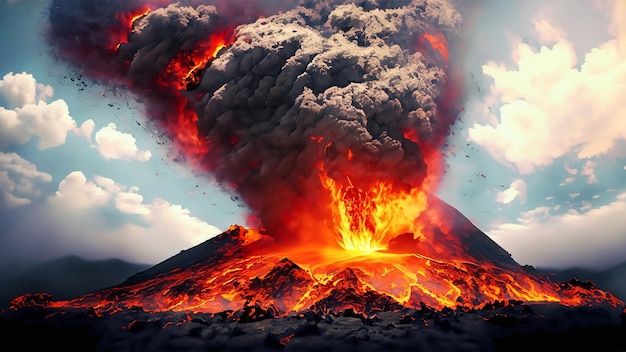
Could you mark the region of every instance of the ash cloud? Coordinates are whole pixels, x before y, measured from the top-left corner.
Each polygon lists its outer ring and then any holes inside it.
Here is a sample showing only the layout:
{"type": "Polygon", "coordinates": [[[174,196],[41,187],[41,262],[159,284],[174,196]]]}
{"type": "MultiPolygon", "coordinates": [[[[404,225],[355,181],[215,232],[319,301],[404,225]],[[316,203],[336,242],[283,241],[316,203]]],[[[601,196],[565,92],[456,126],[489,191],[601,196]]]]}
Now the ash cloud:
{"type": "Polygon", "coordinates": [[[458,29],[462,19],[450,3],[444,0],[288,1],[260,1],[254,6],[238,1],[189,1],[171,4],[163,0],[148,14],[135,22],[133,31],[115,52],[104,50],[112,45],[110,35],[116,31],[116,13],[139,10],[147,2],[54,0],[50,12],[50,41],[55,52],[95,78],[120,80],[143,99],[156,124],[168,130],[167,114],[158,112],[168,109],[169,95],[181,93],[175,88],[155,88],[154,82],[167,77],[166,66],[179,52],[192,50],[212,33],[237,26],[234,44],[224,50],[206,67],[199,86],[191,92],[183,92],[197,114],[200,137],[206,140],[209,147],[202,163],[224,187],[239,193],[266,229],[279,241],[289,241],[291,231],[305,232],[307,218],[319,228],[319,219],[328,217],[327,201],[319,178],[320,166],[337,182],[366,186],[373,181],[386,181],[401,189],[421,187],[429,171],[429,163],[448,133],[455,116],[441,108],[449,81],[446,62],[433,50],[424,50],[422,34],[435,31],[453,34],[458,29]],[[300,213],[297,222],[291,218],[295,212],[300,213]]]}
{"type": "Polygon", "coordinates": [[[218,180],[234,184],[251,208],[261,214],[262,224],[276,232],[286,224],[282,214],[300,208],[303,201],[308,208],[325,207],[326,202],[318,206],[320,189],[319,170],[321,160],[324,170],[338,182],[346,183],[349,176],[351,182],[365,186],[374,181],[385,180],[400,188],[420,187],[427,174],[426,149],[434,147],[449,132],[450,120],[443,117],[437,106],[446,80],[446,72],[441,62],[416,51],[414,45],[422,33],[432,30],[435,22],[440,30],[454,31],[460,22],[458,14],[440,3],[409,2],[406,6],[384,8],[374,2],[333,6],[325,17],[323,9],[302,7],[239,27],[236,42],[209,66],[197,91],[203,96],[196,105],[201,133],[212,143],[207,161],[218,180]],[[408,131],[416,131],[419,144],[403,136],[408,131]]]}
{"type": "Polygon", "coordinates": [[[206,39],[207,33],[217,30],[219,19],[215,6],[200,5],[195,8],[172,3],[166,7],[156,9],[137,21],[131,39],[127,45],[120,46],[121,56],[129,58],[128,74],[133,81],[148,78],[152,79],[160,75],[174,57],[181,51],[192,51],[198,43],[206,39]]]}

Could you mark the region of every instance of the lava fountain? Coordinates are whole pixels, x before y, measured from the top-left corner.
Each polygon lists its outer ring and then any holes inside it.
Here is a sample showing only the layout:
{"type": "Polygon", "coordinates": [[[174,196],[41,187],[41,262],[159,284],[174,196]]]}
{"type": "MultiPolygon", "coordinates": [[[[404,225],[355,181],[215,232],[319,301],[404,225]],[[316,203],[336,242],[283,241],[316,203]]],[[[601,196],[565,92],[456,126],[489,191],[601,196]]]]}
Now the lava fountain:
{"type": "Polygon", "coordinates": [[[251,230],[235,225],[226,232],[128,279],[124,284],[68,301],[53,301],[46,295],[27,295],[16,298],[12,306],[41,305],[56,307],[88,307],[111,312],[136,305],[151,311],[179,310],[211,313],[253,305],[276,316],[309,309],[321,311],[352,309],[364,312],[422,306],[475,308],[487,302],[510,300],[557,302],[565,305],[622,304],[608,292],[571,283],[560,285],[527,267],[523,267],[457,211],[434,196],[444,169],[441,148],[459,112],[461,85],[447,71],[451,62],[446,36],[454,36],[461,23],[460,16],[449,3],[424,1],[374,2],[296,2],[279,14],[245,13],[229,17],[237,3],[187,6],[182,3],[109,1],[106,6],[80,1],[56,0],[51,7],[49,41],[54,52],[96,80],[123,85],[146,103],[150,120],[163,130],[193,167],[211,173],[226,190],[237,193],[249,207],[251,230]]]}

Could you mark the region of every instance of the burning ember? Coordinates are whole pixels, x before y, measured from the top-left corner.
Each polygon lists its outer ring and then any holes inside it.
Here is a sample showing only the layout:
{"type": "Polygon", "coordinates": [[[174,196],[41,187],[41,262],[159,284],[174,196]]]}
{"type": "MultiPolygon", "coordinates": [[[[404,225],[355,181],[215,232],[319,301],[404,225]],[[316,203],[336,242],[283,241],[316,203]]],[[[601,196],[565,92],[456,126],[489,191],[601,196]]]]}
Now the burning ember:
{"type": "Polygon", "coordinates": [[[443,171],[441,147],[459,110],[459,85],[447,75],[449,53],[446,37],[458,30],[459,16],[451,7],[441,9],[410,2],[405,6],[368,10],[366,5],[325,3],[305,6],[264,18],[254,13],[228,18],[229,5],[188,7],[177,3],[155,8],[119,1],[110,2],[116,13],[98,13],[83,1],[52,1],[50,41],[60,56],[97,79],[121,83],[146,102],[149,118],[171,138],[174,146],[197,168],[212,173],[223,186],[241,195],[255,218],[256,230],[237,226],[132,278],[123,284],[68,301],[52,301],[49,296],[28,295],[15,298],[12,308],[31,305],[90,308],[111,313],[134,305],[150,311],[218,312],[256,305],[276,316],[311,309],[320,312],[352,310],[366,312],[427,306],[477,308],[489,302],[512,300],[558,302],[564,305],[623,304],[609,293],[574,283],[563,285],[518,264],[507,253],[450,206],[433,196],[443,171]],[[85,65],[85,49],[73,47],[78,40],[104,55],[85,65]],[[83,21],[112,29],[96,33],[84,30],[83,21]],[[79,12],[74,21],[58,21],[79,12]],[[402,47],[417,42],[417,49],[402,47]]]}

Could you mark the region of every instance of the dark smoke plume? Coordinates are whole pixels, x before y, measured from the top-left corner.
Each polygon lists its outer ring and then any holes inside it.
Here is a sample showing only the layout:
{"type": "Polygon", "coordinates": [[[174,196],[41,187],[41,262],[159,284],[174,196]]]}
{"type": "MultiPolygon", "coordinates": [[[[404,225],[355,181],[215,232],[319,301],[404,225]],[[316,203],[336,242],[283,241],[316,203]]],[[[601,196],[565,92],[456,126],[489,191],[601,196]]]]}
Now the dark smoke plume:
{"type": "Polygon", "coordinates": [[[341,184],[348,182],[366,188],[376,181],[386,181],[397,189],[420,188],[431,175],[440,155],[439,149],[456,115],[446,108],[449,79],[446,73],[447,61],[436,49],[424,49],[424,33],[455,33],[462,19],[446,0],[284,1],[249,2],[233,1],[187,1],[168,5],[165,1],[149,3],[152,11],[134,23],[133,31],[117,50],[112,51],[110,36],[122,30],[117,27],[120,12],[138,11],[149,2],[54,0],[50,10],[50,41],[56,53],[98,79],[111,79],[125,84],[144,99],[156,124],[167,129],[177,122],[166,111],[176,112],[182,109],[168,97],[180,93],[177,85],[163,86],[170,61],[181,52],[191,51],[212,33],[234,29],[234,43],[206,65],[199,85],[187,86],[185,107],[197,113],[200,138],[208,144],[201,163],[224,187],[239,193],[263,226],[279,241],[287,242],[293,232],[308,233],[315,239],[320,219],[328,219],[328,207],[319,177],[320,169],[341,184]]]}

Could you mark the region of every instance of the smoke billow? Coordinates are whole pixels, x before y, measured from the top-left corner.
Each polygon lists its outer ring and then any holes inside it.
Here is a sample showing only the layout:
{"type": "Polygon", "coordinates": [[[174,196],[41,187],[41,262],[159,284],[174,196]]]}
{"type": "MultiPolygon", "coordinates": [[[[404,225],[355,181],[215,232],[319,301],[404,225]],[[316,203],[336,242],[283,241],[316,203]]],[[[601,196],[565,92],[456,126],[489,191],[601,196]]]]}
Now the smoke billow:
{"type": "MultiPolygon", "coordinates": [[[[257,2],[255,7],[245,7],[243,2],[209,1],[189,1],[174,4],[118,1],[96,2],[54,0],[50,12],[52,48],[60,55],[100,80],[105,76],[124,83],[144,100],[156,124],[168,130],[180,122],[172,115],[193,109],[197,117],[198,141],[207,145],[200,157],[203,166],[226,188],[239,193],[263,226],[279,241],[287,242],[295,231],[301,234],[321,225],[315,223],[329,216],[319,175],[321,171],[340,183],[350,183],[366,188],[374,182],[384,181],[398,189],[421,188],[426,177],[436,177],[429,168],[440,155],[439,148],[456,116],[438,106],[445,98],[446,86],[451,84],[446,73],[448,59],[433,44],[429,50],[424,48],[424,34],[454,33],[460,25],[460,15],[445,0],[287,1],[257,2]],[[171,62],[182,53],[193,53],[211,34],[226,30],[233,31],[233,43],[206,64],[200,81],[181,93],[179,82],[166,83],[176,76],[171,62]],[[132,32],[122,38],[110,39],[119,31],[119,13],[137,13],[148,4],[151,11],[133,23],[132,32]],[[109,48],[117,41],[122,43],[114,51],[109,48]],[[184,103],[171,97],[185,96],[184,103]],[[86,65],[85,55],[92,60],[86,65]]],[[[176,141],[180,131],[169,135],[176,141]]]]}

